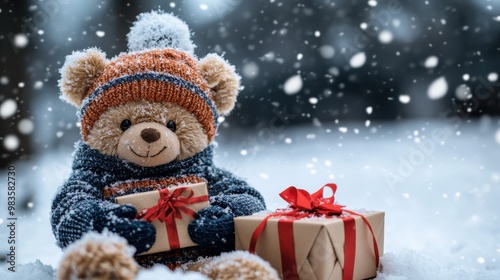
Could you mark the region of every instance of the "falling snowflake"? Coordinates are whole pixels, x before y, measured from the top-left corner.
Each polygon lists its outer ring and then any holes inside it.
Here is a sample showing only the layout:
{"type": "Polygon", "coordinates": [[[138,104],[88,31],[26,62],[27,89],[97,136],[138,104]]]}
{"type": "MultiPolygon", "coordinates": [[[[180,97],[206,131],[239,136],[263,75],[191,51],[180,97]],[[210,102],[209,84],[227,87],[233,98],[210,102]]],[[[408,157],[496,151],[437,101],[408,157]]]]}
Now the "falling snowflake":
{"type": "Polygon", "coordinates": [[[259,72],[259,65],[254,62],[249,62],[245,64],[242,69],[242,73],[245,78],[247,78],[251,79],[257,77],[257,76],[259,72]]]}
{"type": "Polygon", "coordinates": [[[12,99],[6,99],[0,106],[0,116],[5,119],[10,117],[15,114],[15,113],[17,110],[17,103],[12,99]]]}
{"type": "Polygon", "coordinates": [[[433,100],[439,99],[445,96],[448,90],[448,84],[445,78],[443,77],[439,77],[439,78],[435,80],[430,84],[428,89],[427,92],[428,97],[433,100]]]}
{"type": "Polygon", "coordinates": [[[400,95],[399,97],[399,101],[404,104],[406,104],[410,102],[411,101],[411,97],[408,95],[400,95]]]}
{"type": "Polygon", "coordinates": [[[303,83],[302,79],[300,75],[294,75],[286,80],[284,84],[283,89],[287,95],[293,95],[297,93],[302,89],[303,83]]]}
{"type": "Polygon", "coordinates": [[[19,132],[26,135],[26,134],[30,134],[33,131],[34,127],[33,121],[29,119],[22,119],[18,124],[18,128],[19,132]]]}
{"type": "Polygon", "coordinates": [[[439,61],[439,60],[437,56],[430,56],[425,60],[424,65],[427,68],[434,68],[438,65],[439,61]]]}
{"type": "Polygon", "coordinates": [[[495,139],[496,143],[500,145],[500,129],[498,129],[495,134],[495,139]]]}
{"type": "Polygon", "coordinates": [[[352,68],[359,68],[363,66],[365,64],[366,60],[366,56],[364,52],[360,52],[352,56],[349,62],[352,68]]]}
{"type": "Polygon", "coordinates": [[[0,84],[3,85],[7,85],[9,82],[9,78],[7,76],[4,76],[0,77],[0,84]]]}
{"type": "Polygon", "coordinates": [[[7,135],[4,139],[3,144],[6,150],[10,151],[14,151],[18,149],[20,142],[17,136],[10,134],[11,135],[7,135]]]}
{"type": "Polygon", "coordinates": [[[14,36],[14,40],[13,41],[14,45],[18,48],[23,48],[27,46],[29,42],[28,36],[27,35],[23,33],[19,33],[14,36]]]}
{"type": "Polygon", "coordinates": [[[464,84],[462,84],[458,86],[455,91],[455,96],[460,100],[467,100],[470,96],[471,92],[471,88],[464,84]]]}
{"type": "Polygon", "coordinates": [[[36,81],[33,86],[34,89],[38,90],[43,88],[43,82],[41,81],[36,81]]]}
{"type": "Polygon", "coordinates": [[[487,77],[488,81],[492,82],[496,82],[498,79],[498,74],[494,72],[490,73],[489,73],[487,77]]]}
{"type": "Polygon", "coordinates": [[[335,49],[331,46],[329,45],[325,45],[321,47],[320,46],[319,51],[320,53],[323,58],[328,59],[332,58],[333,57],[335,53],[335,49]]]}
{"type": "Polygon", "coordinates": [[[379,41],[384,44],[388,44],[388,43],[392,42],[393,38],[393,34],[388,30],[384,30],[380,32],[378,36],[379,41]]]}

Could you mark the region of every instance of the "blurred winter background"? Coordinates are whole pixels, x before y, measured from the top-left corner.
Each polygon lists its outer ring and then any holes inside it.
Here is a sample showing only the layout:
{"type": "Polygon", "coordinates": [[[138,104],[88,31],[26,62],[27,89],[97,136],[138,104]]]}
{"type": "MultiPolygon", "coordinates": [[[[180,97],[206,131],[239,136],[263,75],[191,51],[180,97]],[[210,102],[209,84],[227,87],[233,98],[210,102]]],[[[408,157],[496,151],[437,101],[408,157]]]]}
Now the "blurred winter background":
{"type": "Polygon", "coordinates": [[[49,223],[50,199],[71,171],[71,154],[74,142],[79,139],[79,127],[74,108],[58,99],[57,81],[64,58],[74,50],[97,46],[112,57],[126,50],[126,34],[137,13],[159,8],[177,14],[191,26],[198,57],[210,52],[222,54],[242,73],[243,88],[236,111],[224,120],[219,131],[217,163],[244,177],[264,194],[270,209],[284,206],[277,194],[291,184],[313,191],[329,181],[339,184],[337,199],[352,209],[386,210],[386,234],[384,270],[378,279],[500,279],[500,79],[500,0],[449,1],[339,0],[288,1],[282,0],[140,1],[0,0],[0,170],[0,260],[2,272],[6,270],[7,244],[6,209],[7,166],[15,166],[17,193],[17,255],[19,265],[39,260],[56,268],[62,252],[55,246],[49,223]]]}

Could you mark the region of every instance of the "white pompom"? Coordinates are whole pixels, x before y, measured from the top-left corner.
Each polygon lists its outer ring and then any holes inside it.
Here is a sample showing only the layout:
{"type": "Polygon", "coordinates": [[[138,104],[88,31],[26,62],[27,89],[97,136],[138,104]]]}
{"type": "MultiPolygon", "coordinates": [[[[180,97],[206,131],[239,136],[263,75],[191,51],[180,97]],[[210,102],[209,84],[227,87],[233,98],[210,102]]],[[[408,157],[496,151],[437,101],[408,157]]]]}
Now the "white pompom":
{"type": "Polygon", "coordinates": [[[190,38],[191,33],[186,23],[172,14],[161,12],[163,11],[150,11],[152,12],[139,14],[127,36],[129,52],[160,48],[172,48],[184,51],[190,54],[193,54],[195,46],[190,38]]]}

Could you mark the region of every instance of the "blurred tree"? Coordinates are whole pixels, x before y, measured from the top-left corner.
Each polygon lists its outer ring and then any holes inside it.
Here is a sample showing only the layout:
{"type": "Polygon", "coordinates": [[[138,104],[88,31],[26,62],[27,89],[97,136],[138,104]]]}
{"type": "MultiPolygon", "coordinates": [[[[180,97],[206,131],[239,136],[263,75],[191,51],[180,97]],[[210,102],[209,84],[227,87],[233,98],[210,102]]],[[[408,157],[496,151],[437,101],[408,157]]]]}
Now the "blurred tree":
{"type": "Polygon", "coordinates": [[[30,98],[31,88],[35,85],[27,79],[28,73],[27,67],[32,57],[32,51],[34,44],[29,40],[37,30],[33,28],[33,24],[28,6],[26,1],[2,0],[0,4],[0,62],[1,66],[0,79],[0,168],[4,168],[19,159],[27,157],[31,154],[32,150],[30,143],[30,134],[33,127],[32,116],[30,112],[30,98]]]}

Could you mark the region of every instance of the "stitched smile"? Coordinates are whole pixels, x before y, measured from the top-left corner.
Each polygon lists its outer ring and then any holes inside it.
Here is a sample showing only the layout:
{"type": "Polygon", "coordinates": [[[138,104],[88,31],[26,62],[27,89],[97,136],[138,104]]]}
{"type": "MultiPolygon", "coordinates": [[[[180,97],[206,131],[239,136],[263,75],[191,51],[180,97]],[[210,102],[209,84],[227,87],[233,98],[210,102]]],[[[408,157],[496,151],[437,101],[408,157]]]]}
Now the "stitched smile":
{"type": "Polygon", "coordinates": [[[147,154],[144,156],[139,154],[132,149],[133,148],[129,146],[129,148],[136,156],[144,158],[152,158],[162,153],[167,147],[165,146],[157,153],[153,155],[150,156],[149,154],[150,150],[148,150],[147,154]]]}

